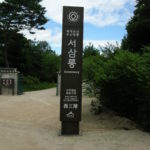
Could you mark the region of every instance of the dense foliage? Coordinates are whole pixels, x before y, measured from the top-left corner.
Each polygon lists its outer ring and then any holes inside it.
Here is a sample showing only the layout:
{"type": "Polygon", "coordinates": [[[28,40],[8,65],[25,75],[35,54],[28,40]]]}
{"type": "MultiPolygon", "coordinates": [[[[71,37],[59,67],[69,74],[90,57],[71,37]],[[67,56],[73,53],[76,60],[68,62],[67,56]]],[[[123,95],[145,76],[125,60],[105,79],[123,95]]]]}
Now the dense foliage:
{"type": "Polygon", "coordinates": [[[128,117],[147,127],[150,125],[150,75],[150,47],[143,48],[147,51],[143,56],[126,51],[116,49],[116,51],[112,52],[108,57],[102,54],[98,56],[91,56],[84,59],[83,68],[84,68],[83,75],[85,81],[89,84],[90,88],[88,87],[89,91],[93,93],[99,100],[102,107],[108,108],[116,112],[120,115],[128,117]]]}
{"type": "Polygon", "coordinates": [[[0,46],[2,53],[4,57],[5,65],[7,67],[9,67],[10,62],[9,61],[8,54],[9,56],[9,46],[12,39],[12,38],[10,35],[14,34],[13,35],[17,36],[18,32],[25,29],[29,30],[31,33],[33,28],[36,29],[45,29],[41,26],[47,22],[47,21],[46,17],[44,15],[46,11],[45,12],[45,8],[40,5],[41,0],[29,0],[28,2],[25,0],[4,0],[0,5],[0,46]]]}
{"type": "Polygon", "coordinates": [[[43,82],[39,82],[41,81],[37,78],[32,76],[25,76],[24,78],[23,85],[24,91],[30,91],[41,90],[51,88],[56,86],[56,84],[55,83],[43,82]]]}
{"type": "MultiPolygon", "coordinates": [[[[60,69],[60,56],[57,55],[51,48],[48,43],[44,41],[38,42],[28,40],[20,34],[11,34],[10,36],[12,37],[10,43],[9,41],[8,50],[8,56],[10,64],[9,66],[13,68],[13,67],[18,69],[24,76],[28,76],[29,75],[37,78],[41,81],[52,82],[56,82],[57,78],[57,73],[60,69]]],[[[5,67],[5,61],[0,53],[0,67],[5,67]]]]}
{"type": "Polygon", "coordinates": [[[20,69],[24,74],[26,76],[30,75],[31,76],[37,77],[40,81],[55,82],[56,82],[57,78],[57,72],[59,71],[60,67],[60,56],[58,56],[52,49],[51,51],[51,47],[49,47],[47,42],[39,42],[28,41],[25,46],[23,50],[24,52],[24,63],[20,69]],[[46,47],[45,49],[45,46],[43,48],[43,43],[45,43],[46,47]]]}
{"type": "Polygon", "coordinates": [[[122,42],[122,48],[124,49],[128,49],[130,51],[134,52],[138,52],[142,53],[142,49],[145,46],[150,44],[150,10],[150,0],[137,0],[137,3],[135,7],[134,15],[128,23],[126,27],[127,31],[127,36],[125,36],[122,42]]]}
{"type": "Polygon", "coordinates": [[[90,44],[88,45],[84,48],[83,55],[84,58],[91,56],[94,56],[99,55],[99,50],[94,47],[94,45],[90,44]]]}

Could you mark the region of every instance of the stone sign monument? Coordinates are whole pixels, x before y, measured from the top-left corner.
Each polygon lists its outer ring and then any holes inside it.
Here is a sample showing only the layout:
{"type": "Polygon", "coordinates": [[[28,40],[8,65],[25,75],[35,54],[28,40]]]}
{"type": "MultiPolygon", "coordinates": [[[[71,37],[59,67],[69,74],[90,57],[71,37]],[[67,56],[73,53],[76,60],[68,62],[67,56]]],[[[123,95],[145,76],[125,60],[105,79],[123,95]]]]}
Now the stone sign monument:
{"type": "Polygon", "coordinates": [[[62,56],[61,77],[61,93],[60,98],[61,96],[60,111],[60,119],[62,123],[61,126],[61,134],[64,135],[70,135],[79,134],[79,121],[81,121],[81,116],[82,96],[82,60],[83,40],[83,7],[68,7],[64,6],[63,9],[63,22],[62,43],[62,56]]]}

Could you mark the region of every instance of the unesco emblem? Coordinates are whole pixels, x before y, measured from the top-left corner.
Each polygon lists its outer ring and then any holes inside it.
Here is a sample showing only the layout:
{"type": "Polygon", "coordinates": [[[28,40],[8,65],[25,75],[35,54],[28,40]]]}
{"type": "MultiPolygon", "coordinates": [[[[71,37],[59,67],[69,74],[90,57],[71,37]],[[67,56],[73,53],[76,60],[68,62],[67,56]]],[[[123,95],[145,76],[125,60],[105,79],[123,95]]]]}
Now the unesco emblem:
{"type": "Polygon", "coordinates": [[[71,11],[70,13],[69,11],[68,18],[69,22],[78,22],[79,18],[79,16],[77,12],[73,11],[71,11]]]}

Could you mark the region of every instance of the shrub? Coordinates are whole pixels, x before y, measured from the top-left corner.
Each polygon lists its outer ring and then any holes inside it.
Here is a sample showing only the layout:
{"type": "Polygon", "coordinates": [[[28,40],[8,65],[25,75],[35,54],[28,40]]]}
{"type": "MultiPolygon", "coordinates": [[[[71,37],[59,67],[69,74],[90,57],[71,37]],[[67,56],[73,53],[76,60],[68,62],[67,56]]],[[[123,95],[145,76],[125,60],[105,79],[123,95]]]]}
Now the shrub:
{"type": "Polygon", "coordinates": [[[24,78],[24,83],[23,88],[24,86],[24,91],[32,91],[46,89],[55,87],[57,85],[54,83],[44,82],[40,82],[38,78],[31,76],[27,76],[25,77],[24,78]]]}
{"type": "Polygon", "coordinates": [[[116,112],[120,115],[125,116],[138,122],[146,127],[150,126],[150,52],[143,54],[143,56],[126,51],[121,51],[118,52],[105,61],[100,57],[87,58],[90,60],[84,60],[84,78],[91,83],[92,82],[97,92],[97,96],[101,103],[103,107],[106,107],[116,112]]]}
{"type": "Polygon", "coordinates": [[[87,86],[88,84],[87,89],[89,94],[91,91],[91,95],[95,96],[99,94],[100,90],[99,92],[99,85],[100,81],[104,79],[105,78],[104,69],[104,64],[103,60],[101,56],[92,56],[85,58],[83,62],[83,77],[84,81],[88,83],[87,86]]]}
{"type": "Polygon", "coordinates": [[[26,84],[30,85],[31,84],[35,84],[40,83],[39,79],[37,77],[29,76],[25,76],[23,80],[24,84],[26,84]]]}

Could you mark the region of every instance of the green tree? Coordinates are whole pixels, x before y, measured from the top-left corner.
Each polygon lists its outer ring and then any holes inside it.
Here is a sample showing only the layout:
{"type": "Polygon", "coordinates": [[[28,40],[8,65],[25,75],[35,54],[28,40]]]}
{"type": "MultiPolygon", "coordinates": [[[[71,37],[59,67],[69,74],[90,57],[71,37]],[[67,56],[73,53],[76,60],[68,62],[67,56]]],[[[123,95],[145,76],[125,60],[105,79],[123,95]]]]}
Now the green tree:
{"type": "Polygon", "coordinates": [[[54,53],[52,52],[54,52],[51,48],[47,41],[38,41],[37,43],[37,47],[44,52],[47,51],[54,53]]]}
{"type": "Polygon", "coordinates": [[[120,115],[127,117],[134,120],[144,127],[150,129],[150,75],[149,77],[150,71],[150,46],[146,46],[143,50],[144,51],[143,55],[135,54],[128,51],[124,51],[120,50],[114,56],[109,58],[110,59],[105,59],[105,55],[97,56],[91,56],[84,59],[83,64],[83,76],[86,83],[87,93],[98,98],[98,103],[91,103],[94,107],[95,113],[100,112],[106,109],[110,109],[116,112],[120,115]]]}
{"type": "MultiPolygon", "coordinates": [[[[14,67],[18,68],[19,71],[21,67],[21,66],[23,63],[24,62],[23,47],[24,46],[26,42],[28,42],[27,40],[22,34],[14,32],[15,31],[9,31],[8,37],[9,35],[9,40],[7,42],[7,49],[8,57],[7,55],[9,62],[9,67],[14,67]]],[[[2,44],[3,42],[3,37],[2,39],[3,34],[0,34],[0,59],[1,57],[0,62],[0,67],[5,67],[6,65],[5,66],[4,51],[4,44],[2,44]]]]}
{"type": "Polygon", "coordinates": [[[25,29],[29,30],[32,34],[33,33],[32,30],[33,28],[40,29],[45,29],[41,26],[47,22],[47,20],[44,15],[46,11],[45,12],[45,8],[40,5],[41,0],[27,0],[29,1],[23,0],[5,0],[1,3],[0,4],[0,30],[1,38],[3,39],[0,44],[1,45],[4,47],[2,49],[4,54],[5,64],[8,68],[9,67],[8,52],[8,43],[11,39],[9,38],[10,32],[14,32],[17,33],[22,30],[25,29]]]}
{"type": "Polygon", "coordinates": [[[137,3],[135,7],[134,15],[128,23],[126,27],[127,31],[127,37],[128,38],[124,39],[123,43],[127,43],[127,47],[130,51],[137,52],[141,52],[141,48],[145,46],[150,44],[150,11],[150,0],[137,0],[137,3]]]}
{"type": "Polygon", "coordinates": [[[83,54],[84,58],[86,57],[99,55],[99,50],[96,48],[91,44],[90,44],[84,48],[83,54]]]}
{"type": "Polygon", "coordinates": [[[126,50],[128,50],[128,46],[127,35],[125,35],[122,40],[121,43],[121,49],[126,50]]]}
{"type": "Polygon", "coordinates": [[[45,53],[44,51],[43,63],[42,80],[52,82],[56,82],[57,80],[57,73],[60,69],[60,56],[56,55],[54,52],[50,51],[46,51],[45,53]]]}
{"type": "Polygon", "coordinates": [[[100,48],[101,54],[104,58],[109,59],[113,57],[116,53],[120,51],[120,48],[118,43],[116,41],[116,45],[114,45],[108,42],[105,46],[101,46],[100,48]]]}
{"type": "Polygon", "coordinates": [[[23,55],[24,53],[24,63],[22,69],[23,69],[22,72],[24,72],[25,76],[28,75],[36,77],[39,79],[43,78],[41,76],[42,73],[41,73],[43,69],[43,62],[44,52],[38,47],[36,42],[34,41],[28,40],[25,45],[24,48],[23,52],[24,51],[23,55]]]}
{"type": "Polygon", "coordinates": [[[20,68],[22,72],[23,72],[25,76],[30,76],[38,78],[41,81],[55,82],[57,77],[57,72],[59,71],[60,67],[60,57],[57,55],[55,53],[50,47],[48,43],[44,41],[40,42],[36,42],[34,41],[28,40],[25,45],[24,50],[23,48],[24,63],[21,64],[22,67],[20,68]],[[44,45],[46,45],[46,48],[43,47],[43,42],[44,43],[45,43],[44,45]]]}

